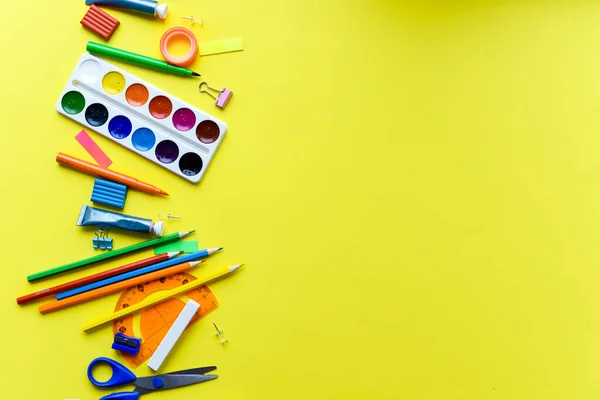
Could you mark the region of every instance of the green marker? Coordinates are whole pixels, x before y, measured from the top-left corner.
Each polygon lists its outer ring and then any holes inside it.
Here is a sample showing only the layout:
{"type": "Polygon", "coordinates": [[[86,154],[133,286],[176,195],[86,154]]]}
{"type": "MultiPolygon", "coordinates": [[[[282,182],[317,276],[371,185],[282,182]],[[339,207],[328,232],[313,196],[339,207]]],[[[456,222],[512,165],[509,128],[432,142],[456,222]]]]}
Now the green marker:
{"type": "Polygon", "coordinates": [[[194,230],[190,231],[184,232],[178,232],[161,237],[134,244],[123,248],[104,253],[88,258],[36,273],[27,276],[27,280],[30,282],[68,271],[84,266],[129,253],[150,247],[178,240],[194,232],[194,230]]]}
{"type": "Polygon", "coordinates": [[[178,75],[187,76],[200,76],[200,74],[188,69],[170,64],[165,61],[115,48],[107,45],[89,41],[87,45],[86,50],[91,53],[120,60],[126,62],[178,75]]]}

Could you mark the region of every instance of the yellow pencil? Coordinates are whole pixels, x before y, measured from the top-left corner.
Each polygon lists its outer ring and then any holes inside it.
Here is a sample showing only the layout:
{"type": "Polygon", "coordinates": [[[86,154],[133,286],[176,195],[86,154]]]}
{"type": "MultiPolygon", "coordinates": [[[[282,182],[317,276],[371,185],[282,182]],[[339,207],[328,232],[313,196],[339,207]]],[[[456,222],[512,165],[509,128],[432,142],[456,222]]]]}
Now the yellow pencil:
{"type": "Polygon", "coordinates": [[[169,298],[185,293],[211,281],[215,280],[239,269],[243,264],[225,268],[218,272],[206,278],[200,278],[168,291],[160,292],[147,298],[143,301],[111,314],[90,322],[83,326],[84,333],[101,325],[126,316],[150,306],[161,302],[169,298]]]}

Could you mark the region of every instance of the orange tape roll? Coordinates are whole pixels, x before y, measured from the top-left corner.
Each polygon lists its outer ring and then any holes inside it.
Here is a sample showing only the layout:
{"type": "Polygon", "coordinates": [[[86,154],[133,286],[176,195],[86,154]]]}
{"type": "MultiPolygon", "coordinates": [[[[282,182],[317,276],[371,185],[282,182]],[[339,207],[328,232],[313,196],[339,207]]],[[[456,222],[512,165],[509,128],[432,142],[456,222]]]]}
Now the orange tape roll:
{"type": "Polygon", "coordinates": [[[194,61],[198,54],[198,43],[194,34],[189,30],[183,27],[175,27],[166,31],[161,38],[160,47],[161,52],[166,61],[171,64],[183,67],[187,67],[194,61]],[[180,39],[182,37],[186,38],[190,44],[190,48],[187,54],[181,57],[175,57],[169,53],[168,48],[170,42],[180,39]]]}

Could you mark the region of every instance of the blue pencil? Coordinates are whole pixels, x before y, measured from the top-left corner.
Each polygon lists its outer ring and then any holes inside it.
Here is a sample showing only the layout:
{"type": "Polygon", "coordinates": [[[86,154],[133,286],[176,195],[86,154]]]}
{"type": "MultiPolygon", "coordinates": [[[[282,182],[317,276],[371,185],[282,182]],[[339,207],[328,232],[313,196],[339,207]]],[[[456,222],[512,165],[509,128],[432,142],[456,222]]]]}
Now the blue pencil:
{"type": "Polygon", "coordinates": [[[99,281],[77,288],[56,294],[56,299],[59,300],[108,285],[155,271],[186,262],[210,256],[223,248],[212,248],[203,250],[179,257],[174,258],[136,270],[99,281]]]}

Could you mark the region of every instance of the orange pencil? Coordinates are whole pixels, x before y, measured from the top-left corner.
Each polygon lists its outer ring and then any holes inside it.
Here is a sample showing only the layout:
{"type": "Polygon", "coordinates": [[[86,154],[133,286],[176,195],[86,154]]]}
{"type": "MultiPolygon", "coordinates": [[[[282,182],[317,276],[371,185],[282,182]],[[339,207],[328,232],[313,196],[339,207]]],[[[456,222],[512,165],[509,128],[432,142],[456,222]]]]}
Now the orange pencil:
{"type": "Polygon", "coordinates": [[[57,153],[56,161],[62,165],[68,166],[74,169],[115,182],[128,186],[130,188],[139,190],[151,194],[169,195],[166,192],[154,186],[123,174],[107,169],[62,153],[57,153]]]}
{"type": "Polygon", "coordinates": [[[169,252],[154,256],[118,267],[62,284],[45,289],[17,298],[17,304],[23,304],[48,296],[80,287],[108,278],[122,274],[164,261],[168,260],[182,253],[180,252],[169,252]]]}
{"type": "Polygon", "coordinates": [[[164,277],[187,271],[206,260],[200,260],[179,264],[160,270],[147,274],[139,276],[86,292],[60,300],[45,304],[39,306],[39,312],[44,314],[77,304],[113,293],[123,289],[164,277]]]}

